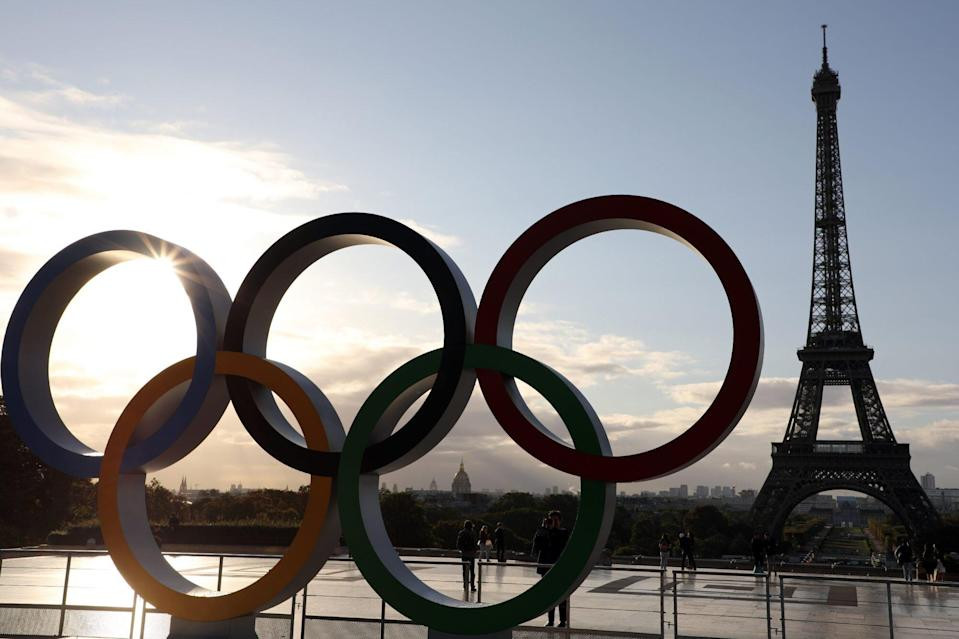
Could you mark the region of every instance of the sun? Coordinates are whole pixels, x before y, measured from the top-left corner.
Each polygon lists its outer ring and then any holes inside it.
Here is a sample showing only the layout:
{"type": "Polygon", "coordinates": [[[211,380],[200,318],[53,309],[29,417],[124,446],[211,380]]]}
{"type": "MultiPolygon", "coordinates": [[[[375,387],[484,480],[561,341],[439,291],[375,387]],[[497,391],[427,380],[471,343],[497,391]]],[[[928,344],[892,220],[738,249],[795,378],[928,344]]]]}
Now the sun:
{"type": "Polygon", "coordinates": [[[61,417],[74,434],[89,446],[102,450],[116,419],[129,399],[153,376],[171,364],[194,354],[196,339],[195,327],[189,301],[178,279],[174,261],[169,256],[159,255],[155,258],[137,258],[109,268],[84,286],[67,308],[54,336],[50,358],[50,375],[52,395],[61,417]]]}

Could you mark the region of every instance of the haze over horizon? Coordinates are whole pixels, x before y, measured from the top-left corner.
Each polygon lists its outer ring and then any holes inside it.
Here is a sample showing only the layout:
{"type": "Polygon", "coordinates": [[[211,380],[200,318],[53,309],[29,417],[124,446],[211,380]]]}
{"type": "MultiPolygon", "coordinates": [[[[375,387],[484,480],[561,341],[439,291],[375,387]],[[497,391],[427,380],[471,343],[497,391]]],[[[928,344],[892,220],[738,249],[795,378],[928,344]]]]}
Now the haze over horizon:
{"type": "MultiPolygon", "coordinates": [[[[959,260],[953,183],[959,167],[955,69],[959,6],[929,2],[921,12],[890,2],[863,5],[814,2],[799,6],[530,3],[459,8],[436,2],[405,6],[289,7],[281,14],[258,5],[198,6],[189,20],[175,6],[102,8],[58,3],[59,20],[49,20],[49,6],[7,5],[0,30],[0,330],[27,281],[50,256],[80,237],[115,228],[138,229],[183,245],[213,265],[233,295],[250,266],[282,234],[319,215],[359,209],[399,219],[428,235],[457,261],[478,300],[495,262],[518,235],[540,217],[569,202],[609,192],[663,198],[697,215],[722,235],[746,266],[762,306],[766,336],[763,374],[754,401],[734,433],[708,457],[672,476],[616,488],[630,492],[700,484],[759,488],[770,466],[768,443],[782,439],[796,387],[809,310],[816,120],[808,89],[820,59],[820,23],[828,23],[830,60],[843,85],[838,117],[852,268],[864,338],[877,351],[872,369],[897,439],[911,445],[915,475],[931,471],[941,486],[959,486],[959,347],[953,333],[959,260]]],[[[616,453],[636,452],[663,443],[685,429],[714,397],[727,365],[731,343],[728,305],[713,273],[683,246],[662,236],[623,231],[591,237],[567,249],[536,278],[521,307],[514,348],[558,369],[582,390],[605,423],[616,453]]],[[[268,354],[311,376],[348,424],[370,390],[401,363],[442,343],[438,308],[426,278],[400,252],[363,246],[326,257],[299,278],[279,306],[268,354]]],[[[155,373],[192,352],[193,326],[186,298],[167,267],[143,261],[116,266],[85,288],[63,316],[51,356],[53,396],[68,426],[100,450],[125,402],[155,373]]],[[[476,393],[460,424],[425,458],[381,480],[401,486],[447,485],[462,456],[476,488],[530,490],[575,486],[578,480],[544,467],[505,437],[476,393]]],[[[231,412],[198,451],[156,476],[173,488],[182,476],[203,487],[301,485],[305,477],[273,461],[252,442],[231,412]]],[[[821,437],[859,439],[848,388],[825,396],[821,437]]],[[[544,403],[526,389],[532,407],[559,429],[544,403]]]]}

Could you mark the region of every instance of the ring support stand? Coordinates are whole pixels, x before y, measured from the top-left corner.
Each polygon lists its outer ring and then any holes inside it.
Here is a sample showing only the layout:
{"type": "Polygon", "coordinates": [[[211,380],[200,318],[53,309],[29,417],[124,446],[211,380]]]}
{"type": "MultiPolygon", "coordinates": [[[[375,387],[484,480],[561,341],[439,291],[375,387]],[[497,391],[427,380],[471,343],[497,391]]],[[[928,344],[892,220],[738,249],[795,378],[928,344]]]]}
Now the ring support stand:
{"type": "Polygon", "coordinates": [[[251,615],[216,622],[204,622],[187,620],[171,616],[168,639],[257,639],[255,627],[255,617],[251,615]]]}

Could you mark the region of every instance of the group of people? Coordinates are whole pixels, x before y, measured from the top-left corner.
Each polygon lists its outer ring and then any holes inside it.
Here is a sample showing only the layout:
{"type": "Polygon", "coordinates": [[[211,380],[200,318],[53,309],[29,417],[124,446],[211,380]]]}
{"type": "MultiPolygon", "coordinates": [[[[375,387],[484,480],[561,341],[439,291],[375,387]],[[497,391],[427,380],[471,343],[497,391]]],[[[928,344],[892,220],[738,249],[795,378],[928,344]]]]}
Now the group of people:
{"type": "Polygon", "coordinates": [[[506,550],[505,545],[506,535],[502,523],[498,523],[494,531],[490,532],[487,525],[482,525],[477,534],[474,530],[474,525],[472,521],[466,520],[456,539],[456,548],[460,552],[462,560],[464,590],[476,591],[475,578],[475,562],[478,556],[481,561],[490,561],[491,550],[495,550],[497,554],[497,562],[506,562],[506,550]]]}
{"type": "MultiPolygon", "coordinates": [[[[475,577],[475,562],[478,555],[481,561],[489,561],[491,550],[496,549],[498,562],[506,562],[506,531],[500,522],[491,533],[486,525],[481,526],[478,533],[474,532],[475,527],[472,521],[466,520],[456,539],[456,548],[461,554],[464,591],[476,592],[475,577]]],[[[562,514],[554,509],[546,516],[533,536],[531,554],[537,564],[536,572],[542,577],[557,560],[565,547],[569,537],[569,532],[562,524],[562,514]]],[[[568,601],[564,601],[559,604],[559,627],[566,627],[568,623],[568,601]]],[[[555,625],[555,608],[548,610],[548,626],[555,625]]]]}
{"type": "Polygon", "coordinates": [[[911,583],[921,567],[927,580],[931,582],[943,580],[946,572],[943,562],[943,554],[935,544],[925,544],[922,551],[919,555],[914,551],[913,546],[907,538],[900,538],[894,552],[895,559],[902,570],[905,581],[911,583]]]}
{"type": "MultiPolygon", "coordinates": [[[[694,555],[695,539],[692,531],[680,531],[678,535],[678,544],[682,559],[681,567],[685,571],[688,560],[691,571],[696,569],[696,564],[694,555]]],[[[660,570],[666,570],[668,565],[668,561],[671,554],[673,544],[668,534],[664,533],[661,537],[658,546],[660,558],[660,570]]]]}
{"type": "MultiPolygon", "coordinates": [[[[763,574],[773,566],[770,557],[776,554],[775,545],[767,533],[757,531],[754,535],[751,542],[751,549],[754,561],[753,570],[754,574],[763,574]]],[[[681,568],[685,570],[688,562],[690,570],[696,571],[695,550],[695,539],[693,533],[687,530],[678,532],[678,545],[681,556],[681,568]]],[[[664,533],[660,538],[658,546],[661,570],[666,570],[673,548],[673,544],[668,534],[664,533]]]]}

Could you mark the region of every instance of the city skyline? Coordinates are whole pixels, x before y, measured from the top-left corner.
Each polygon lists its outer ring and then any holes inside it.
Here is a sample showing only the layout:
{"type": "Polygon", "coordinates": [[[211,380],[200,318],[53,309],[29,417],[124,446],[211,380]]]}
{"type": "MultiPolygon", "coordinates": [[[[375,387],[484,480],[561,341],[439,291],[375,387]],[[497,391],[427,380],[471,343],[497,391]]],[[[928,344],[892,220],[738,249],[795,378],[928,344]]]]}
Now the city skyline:
{"type": "MultiPolygon", "coordinates": [[[[769,442],[781,440],[792,401],[808,310],[812,231],[815,112],[807,91],[819,58],[819,23],[830,23],[830,59],[843,81],[840,121],[850,246],[865,340],[876,349],[874,372],[897,438],[911,445],[916,475],[932,471],[941,486],[959,486],[959,350],[949,331],[958,307],[950,288],[959,263],[950,241],[957,228],[951,184],[959,135],[950,115],[959,90],[945,81],[959,50],[946,25],[956,23],[957,8],[937,4],[921,15],[887,2],[865,16],[853,6],[812,5],[736,12],[702,4],[693,12],[666,7],[617,5],[606,13],[572,5],[546,14],[538,4],[503,12],[490,8],[467,12],[437,5],[386,11],[360,5],[320,19],[306,8],[276,21],[242,52],[227,43],[263,20],[263,9],[245,5],[227,17],[214,12],[148,35],[133,23],[143,9],[123,8],[109,14],[61,5],[65,19],[56,24],[28,7],[11,7],[0,31],[0,213],[3,217],[0,329],[24,285],[44,261],[73,240],[109,228],[135,228],[159,235],[197,252],[221,274],[232,294],[256,257],[284,232],[320,214],[363,209],[404,220],[436,241],[460,264],[477,298],[497,257],[528,224],[563,204],[595,194],[623,192],[654,196],[686,208],[716,229],[738,253],[755,285],[765,319],[766,357],[757,395],[737,431],[708,457],[676,475],[616,488],[632,493],[687,484],[760,486],[769,466],[769,442]],[[159,36],[183,43],[183,50],[149,51],[141,45],[159,36]],[[347,53],[354,33],[370,36],[364,56],[347,53]],[[105,46],[63,47],[66,24],[75,38],[105,46]],[[469,35],[454,27],[467,19],[469,35]]],[[[698,416],[717,390],[729,353],[729,311],[714,276],[683,247],[669,240],[623,232],[589,239],[565,251],[538,276],[521,308],[515,346],[572,378],[603,419],[617,453],[636,452],[665,442],[698,416]]],[[[268,354],[306,373],[329,395],[346,425],[370,390],[394,367],[441,342],[437,306],[423,275],[399,255],[364,246],[326,258],[297,281],[278,311],[268,354]]],[[[87,442],[100,449],[122,405],[151,375],[190,352],[193,330],[186,301],[165,265],[135,263],[114,268],[82,291],[63,319],[52,353],[54,398],[67,423],[87,442]]],[[[382,477],[389,485],[425,485],[465,455],[476,487],[576,487],[578,480],[544,468],[508,440],[475,395],[463,419],[437,449],[405,470],[382,477]]],[[[200,450],[157,476],[168,486],[185,474],[203,485],[306,483],[254,446],[231,412],[200,450]]],[[[846,396],[830,395],[825,402],[824,435],[846,437],[858,430],[846,396]]],[[[563,430],[535,398],[530,404],[562,438],[563,430]]]]}

